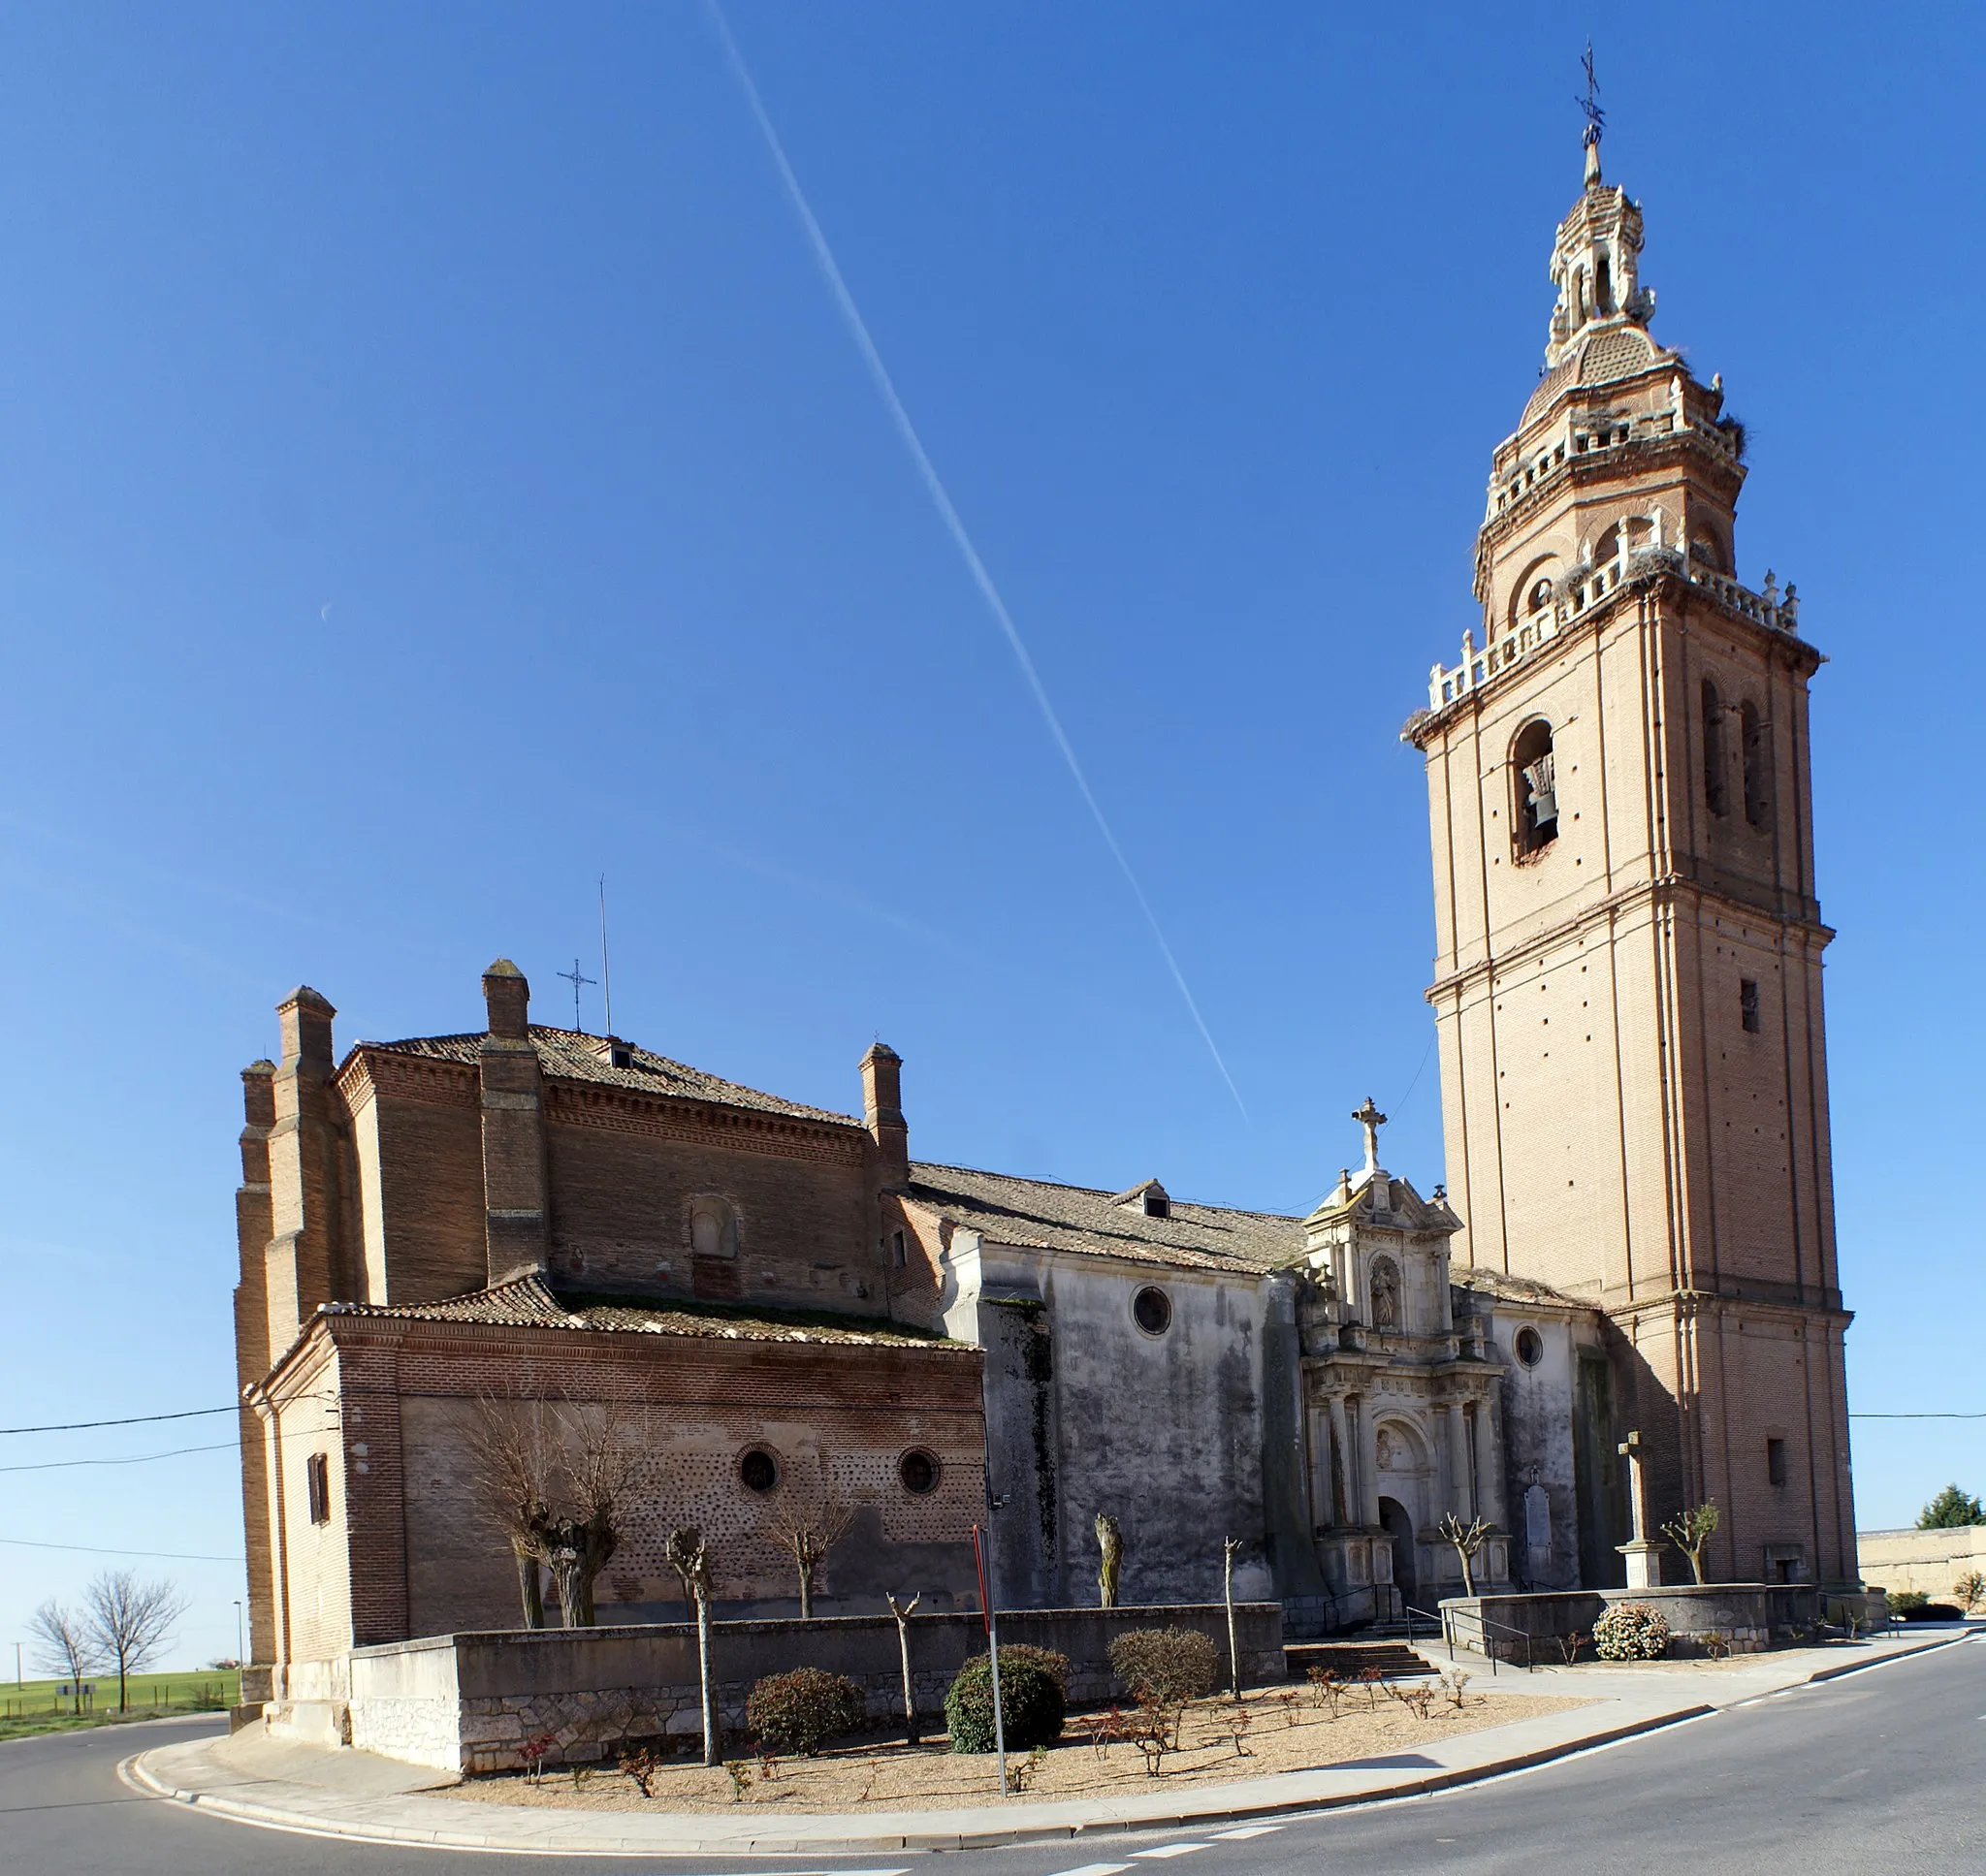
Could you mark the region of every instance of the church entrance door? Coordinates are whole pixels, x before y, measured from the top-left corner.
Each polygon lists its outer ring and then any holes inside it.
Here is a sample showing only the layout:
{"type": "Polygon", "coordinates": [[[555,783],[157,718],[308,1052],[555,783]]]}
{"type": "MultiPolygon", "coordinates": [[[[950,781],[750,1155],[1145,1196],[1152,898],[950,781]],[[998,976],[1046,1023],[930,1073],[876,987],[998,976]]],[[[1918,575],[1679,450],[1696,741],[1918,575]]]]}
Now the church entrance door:
{"type": "Polygon", "coordinates": [[[1418,1597],[1415,1529],[1413,1518],[1397,1499],[1382,1496],[1379,1501],[1382,1527],[1392,1542],[1393,1580],[1404,1602],[1415,1603],[1418,1597]]]}

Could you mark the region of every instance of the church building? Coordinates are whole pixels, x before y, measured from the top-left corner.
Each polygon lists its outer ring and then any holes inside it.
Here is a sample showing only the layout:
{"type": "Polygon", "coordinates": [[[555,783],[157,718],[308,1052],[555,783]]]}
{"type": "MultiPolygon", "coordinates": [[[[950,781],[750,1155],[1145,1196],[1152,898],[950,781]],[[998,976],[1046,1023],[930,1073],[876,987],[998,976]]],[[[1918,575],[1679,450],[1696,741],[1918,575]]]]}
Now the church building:
{"type": "Polygon", "coordinates": [[[991,1592],[1007,1606],[1070,1606],[1095,1599],[1099,1519],[1118,1526],[1126,1603],[1217,1597],[1224,1537],[1242,1540],[1236,1594],[1280,1599],[1291,1632],[1341,1631],[1459,1593],[1462,1568],[1443,1525],[1479,1526],[1478,1591],[1618,1585],[1629,1526],[1623,1449],[1637,1435],[1653,1523],[1711,1500],[1723,1517],[1706,1562],[1721,1580],[1853,1582],[1856,1571],[1830,1163],[1806,702],[1821,655],[1800,636],[1795,591],[1736,577],[1745,433],[1680,354],[1651,336],[1640,207],[1604,179],[1589,139],[1584,188],[1555,236],[1545,370],[1493,461],[1474,570],[1479,618],[1403,732],[1425,760],[1434,873],[1435,981],[1447,1180],[1423,1190],[1384,1165],[1378,1110],[1356,1111],[1363,1152],[1303,1218],[1188,1203],[1153,1177],[1083,1188],[913,1160],[899,1057],[879,1042],[860,1061],[860,1114],[821,1110],[725,1081],[625,1040],[532,1024],[525,975],[500,959],[483,974],[480,1027],[335,1052],[330,1002],[301,988],[279,1005],[280,1058],[245,1069],[236,1315],[253,1655],[278,1700],[334,1701],[352,1647],[527,1620],[537,1582],[476,1495],[478,1423],[503,1403],[599,1411],[617,1430],[625,1478],[595,1614],[606,1623],[676,1619],[683,1594],[664,1554],[670,1529],[694,1523],[710,1540],[721,1614],[795,1612],[794,1529],[831,1530],[814,1612],[876,1612],[886,1593],[921,1592],[926,1609],[977,1606],[973,1526],[989,1527],[991,1592]]]}

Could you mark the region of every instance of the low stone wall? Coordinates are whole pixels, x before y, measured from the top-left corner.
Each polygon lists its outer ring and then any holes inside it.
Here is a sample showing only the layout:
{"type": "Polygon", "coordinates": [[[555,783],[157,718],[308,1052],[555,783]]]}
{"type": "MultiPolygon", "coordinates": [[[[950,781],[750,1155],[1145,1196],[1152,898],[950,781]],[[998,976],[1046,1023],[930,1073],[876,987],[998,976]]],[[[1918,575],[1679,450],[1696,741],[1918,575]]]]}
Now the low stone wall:
{"type": "MultiPolygon", "coordinates": [[[[607,1761],[628,1742],[701,1732],[696,1629],[680,1623],[613,1628],[465,1634],[356,1649],[350,1656],[350,1744],[408,1763],[469,1773],[512,1769],[524,1764],[526,1741],[549,1738],[546,1763],[556,1765],[607,1761]]],[[[884,1724],[901,1716],[902,1681],[896,1622],[886,1616],[714,1623],[712,1647],[721,1723],[742,1733],[746,1700],[756,1679],[805,1665],[847,1675],[861,1688],[870,1719],[884,1724]]],[[[1130,1629],[1186,1627],[1206,1634],[1227,1653],[1226,1615],[1220,1604],[1006,1612],[1000,1616],[1001,1641],[1054,1649],[1070,1658],[1073,1704],[1122,1697],[1106,1657],[1110,1639],[1130,1629]]],[[[919,1713],[936,1716],[960,1665],[986,1645],[977,1613],[940,1613],[911,1617],[913,1674],[919,1713]]],[[[1282,1681],[1285,1673],[1280,1605],[1256,1603],[1235,1606],[1242,1676],[1249,1685],[1282,1681]]]]}
{"type": "Polygon", "coordinates": [[[1554,1656],[1563,1639],[1576,1634],[1588,1636],[1608,1605],[1632,1603],[1654,1607],[1670,1625],[1672,1656],[1698,1656],[1709,1652],[1708,1638],[1718,1638],[1731,1653],[1758,1652],[1812,1624],[1838,1598],[1822,1599],[1812,1585],[1714,1584],[1444,1599],[1440,1606],[1453,1645],[1506,1661],[1525,1661],[1527,1640],[1541,1661],[1554,1656]]]}

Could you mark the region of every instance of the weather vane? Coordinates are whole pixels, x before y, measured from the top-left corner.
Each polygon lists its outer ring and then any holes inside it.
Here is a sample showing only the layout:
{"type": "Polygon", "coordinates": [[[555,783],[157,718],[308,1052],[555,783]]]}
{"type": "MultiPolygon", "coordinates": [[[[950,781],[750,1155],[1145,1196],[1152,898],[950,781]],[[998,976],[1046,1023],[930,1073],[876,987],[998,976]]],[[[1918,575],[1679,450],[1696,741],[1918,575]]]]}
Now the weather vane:
{"type": "Polygon", "coordinates": [[[1576,98],[1587,121],[1582,142],[1587,146],[1595,146],[1600,143],[1604,127],[1605,112],[1597,101],[1598,88],[1592,44],[1588,40],[1582,61],[1586,79],[1586,93],[1583,99],[1576,98]]]}

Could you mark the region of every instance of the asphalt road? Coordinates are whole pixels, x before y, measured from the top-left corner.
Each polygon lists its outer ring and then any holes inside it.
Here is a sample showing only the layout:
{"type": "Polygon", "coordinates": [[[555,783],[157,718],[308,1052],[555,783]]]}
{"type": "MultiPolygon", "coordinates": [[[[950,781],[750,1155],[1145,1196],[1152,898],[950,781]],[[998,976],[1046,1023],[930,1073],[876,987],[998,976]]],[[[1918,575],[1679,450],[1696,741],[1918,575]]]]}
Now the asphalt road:
{"type": "MultiPolygon", "coordinates": [[[[1298,1819],[1243,1832],[1149,1833],[1069,1845],[966,1853],[943,1859],[876,1855],[831,1860],[561,1859],[557,1866],[582,1876],[657,1865],[677,1875],[908,1870],[913,1876],[1118,1876],[1180,1864],[1198,1876],[1332,1870],[1482,1872],[1692,1870],[1764,1876],[1903,1871],[1986,1871],[1986,1638],[1743,1707],[1538,1770],[1452,1794],[1298,1819]]],[[[133,1792],[116,1778],[117,1761],[137,1750],[209,1730],[207,1723],[167,1723],[0,1744],[0,1871],[9,1876],[247,1875],[272,1870],[367,1876],[545,1875],[546,1860],[342,1843],[210,1820],[133,1792]]]]}

